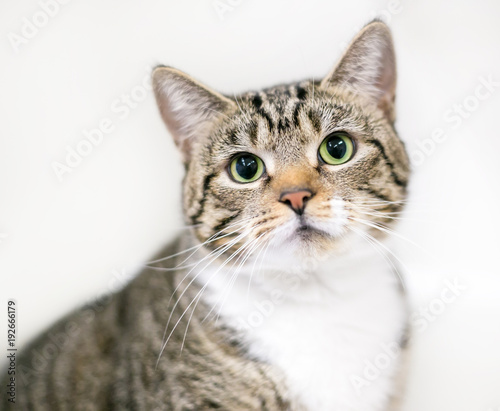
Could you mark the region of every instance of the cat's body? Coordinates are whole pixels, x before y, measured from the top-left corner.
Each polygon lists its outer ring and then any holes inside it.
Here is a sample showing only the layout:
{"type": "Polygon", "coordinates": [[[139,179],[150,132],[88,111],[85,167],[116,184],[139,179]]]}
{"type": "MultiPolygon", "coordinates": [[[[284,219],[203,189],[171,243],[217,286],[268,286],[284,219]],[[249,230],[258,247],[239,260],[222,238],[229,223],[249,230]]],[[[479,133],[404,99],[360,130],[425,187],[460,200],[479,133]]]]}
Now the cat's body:
{"type": "MultiPolygon", "coordinates": [[[[19,364],[17,408],[24,410],[34,409],[39,410],[191,410],[216,409],[236,410],[259,409],[264,403],[268,409],[287,409],[281,375],[270,365],[248,360],[231,341],[233,337],[228,331],[205,323],[201,325],[203,310],[190,320],[189,337],[183,342],[184,334],[189,318],[185,315],[180,321],[157,365],[158,357],[164,341],[165,326],[169,317],[166,295],[171,296],[184,273],[178,272],[167,276],[156,270],[146,270],[122,291],[114,296],[97,315],[92,308],[86,308],[63,321],[27,351],[32,354],[19,364]],[[58,349],[56,358],[48,358],[44,353],[59,335],[69,336],[68,340],[58,349]],[[70,338],[65,326],[69,320],[75,323],[75,333],[70,338]]],[[[176,322],[200,287],[189,287],[185,300],[181,300],[178,312],[171,320],[176,322]]],[[[164,250],[170,254],[181,251],[179,243],[164,250]]]]}
{"type": "MultiPolygon", "coordinates": [[[[394,359],[373,383],[364,376],[367,361],[372,362],[391,343],[398,343],[403,334],[401,317],[406,313],[401,291],[388,271],[375,273],[371,270],[353,273],[345,266],[331,280],[321,298],[311,298],[317,291],[316,286],[301,294],[299,304],[289,302],[286,295],[296,291],[311,273],[299,271],[294,274],[298,280],[271,289],[284,291],[277,300],[275,293],[252,289],[246,301],[247,282],[235,285],[233,298],[226,302],[226,315],[235,327],[226,329],[203,319],[212,305],[199,306],[192,317],[188,314],[181,316],[201,288],[200,284],[192,283],[170,321],[178,324],[156,365],[164,340],[165,327],[170,313],[164,295],[171,295],[187,272],[181,271],[167,276],[155,269],[146,270],[123,290],[111,298],[99,311],[89,306],[62,321],[40,340],[26,350],[31,356],[25,357],[18,367],[18,396],[16,406],[23,410],[196,410],[211,409],[234,410],[379,410],[387,400],[390,390],[400,366],[399,359],[394,359]],[[374,322],[383,323],[383,332],[379,334],[374,322]],[[369,385],[360,384],[353,376],[365,379],[369,385]],[[256,333],[246,334],[248,325],[256,333]],[[376,290],[378,281],[384,282],[376,290]],[[188,335],[184,336],[189,321],[188,335]],[[275,302],[271,309],[268,301],[275,302]]],[[[179,240],[160,255],[171,255],[185,248],[179,240]]],[[[181,262],[181,258],[154,265],[158,267],[172,267],[181,262]]],[[[177,296],[184,290],[180,286],[177,296]]]]}
{"type": "Polygon", "coordinates": [[[183,155],[186,168],[184,184],[184,209],[187,223],[193,225],[147,269],[91,319],[77,312],[68,320],[77,322],[76,330],[39,371],[33,369],[38,353],[53,341],[54,329],[27,351],[22,361],[27,384],[20,380],[17,401],[27,409],[238,410],[392,411],[391,399],[400,396],[401,351],[407,324],[406,302],[393,264],[388,259],[388,250],[376,240],[403,205],[409,169],[406,153],[394,130],[395,65],[390,35],[384,24],[376,22],[365,27],[332,73],[319,83],[308,81],[244,94],[232,99],[211,91],[177,70],[159,67],[153,76],[160,110],[183,155]]]}

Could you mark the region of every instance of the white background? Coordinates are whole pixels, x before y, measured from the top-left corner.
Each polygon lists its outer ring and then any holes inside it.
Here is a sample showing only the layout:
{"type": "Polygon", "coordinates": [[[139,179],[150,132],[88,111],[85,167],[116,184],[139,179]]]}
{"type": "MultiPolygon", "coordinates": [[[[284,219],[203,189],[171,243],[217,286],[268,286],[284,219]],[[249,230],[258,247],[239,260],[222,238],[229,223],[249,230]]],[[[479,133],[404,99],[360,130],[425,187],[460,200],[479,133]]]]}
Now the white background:
{"type": "MultiPolygon", "coordinates": [[[[124,94],[139,93],[151,66],[161,63],[178,67],[218,90],[230,94],[254,88],[326,74],[356,31],[378,13],[393,29],[399,68],[397,127],[416,163],[411,188],[411,205],[397,232],[417,245],[404,240],[396,240],[397,253],[405,267],[414,309],[435,306],[447,279],[457,279],[466,288],[413,339],[414,352],[405,411],[484,411],[500,409],[500,271],[498,264],[500,222],[498,217],[500,132],[498,128],[500,89],[498,85],[481,102],[473,97],[481,78],[500,81],[500,3],[496,1],[302,1],[231,0],[234,5],[220,17],[211,0],[177,1],[72,0],[58,10],[34,36],[16,48],[12,43],[13,33],[20,36],[25,19],[32,21],[42,9],[37,1],[8,1],[0,5],[0,307],[10,298],[18,300],[18,345],[27,341],[69,310],[112,290],[178,232],[182,225],[180,209],[180,181],[183,173],[178,154],[161,121],[150,91],[128,114],[114,112],[124,94]],[[74,147],[84,138],[83,131],[95,128],[108,117],[115,126],[82,162],[59,181],[50,164],[65,161],[67,146],[74,147]],[[459,123],[445,118],[446,112],[465,101],[469,109],[459,123]],[[437,127],[445,131],[447,139],[431,146],[430,140],[437,127]]],[[[5,316],[0,308],[1,330],[6,330],[5,316]]]]}

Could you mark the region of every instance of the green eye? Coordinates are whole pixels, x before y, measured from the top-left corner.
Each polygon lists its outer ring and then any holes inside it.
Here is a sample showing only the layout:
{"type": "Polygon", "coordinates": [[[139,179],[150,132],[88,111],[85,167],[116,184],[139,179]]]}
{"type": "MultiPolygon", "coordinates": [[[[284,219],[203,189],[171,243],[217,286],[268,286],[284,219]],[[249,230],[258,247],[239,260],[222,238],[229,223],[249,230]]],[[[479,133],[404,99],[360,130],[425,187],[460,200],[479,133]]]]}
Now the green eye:
{"type": "Polygon", "coordinates": [[[255,181],[263,175],[264,171],[264,164],[261,159],[254,155],[247,153],[239,155],[233,159],[230,165],[230,173],[234,180],[241,183],[247,183],[255,181]]]}
{"type": "Polygon", "coordinates": [[[351,159],[354,151],[354,145],[351,138],[343,134],[337,133],[333,133],[326,138],[321,144],[319,150],[319,155],[324,162],[331,165],[339,165],[344,163],[351,159]]]}

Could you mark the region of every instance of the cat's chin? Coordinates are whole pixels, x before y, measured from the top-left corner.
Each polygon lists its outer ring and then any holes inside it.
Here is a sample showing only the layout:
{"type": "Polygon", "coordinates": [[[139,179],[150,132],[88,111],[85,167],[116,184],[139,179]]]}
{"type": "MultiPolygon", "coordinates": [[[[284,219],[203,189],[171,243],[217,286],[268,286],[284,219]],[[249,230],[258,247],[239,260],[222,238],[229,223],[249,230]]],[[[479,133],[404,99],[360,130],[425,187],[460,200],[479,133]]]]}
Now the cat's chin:
{"type": "Polygon", "coordinates": [[[271,243],[275,255],[279,255],[282,265],[286,260],[286,263],[295,264],[305,261],[318,260],[322,260],[335,254],[344,254],[350,247],[350,243],[345,236],[340,232],[328,232],[315,225],[301,222],[290,227],[278,233],[271,243]]]}
{"type": "Polygon", "coordinates": [[[323,230],[319,229],[307,224],[301,224],[295,231],[292,235],[292,240],[294,239],[305,242],[314,242],[318,241],[322,239],[327,240],[335,240],[335,237],[323,230]]]}
{"type": "Polygon", "coordinates": [[[288,244],[295,248],[295,254],[307,256],[318,256],[333,252],[338,246],[339,239],[324,231],[308,226],[300,226],[289,240],[288,244]]]}

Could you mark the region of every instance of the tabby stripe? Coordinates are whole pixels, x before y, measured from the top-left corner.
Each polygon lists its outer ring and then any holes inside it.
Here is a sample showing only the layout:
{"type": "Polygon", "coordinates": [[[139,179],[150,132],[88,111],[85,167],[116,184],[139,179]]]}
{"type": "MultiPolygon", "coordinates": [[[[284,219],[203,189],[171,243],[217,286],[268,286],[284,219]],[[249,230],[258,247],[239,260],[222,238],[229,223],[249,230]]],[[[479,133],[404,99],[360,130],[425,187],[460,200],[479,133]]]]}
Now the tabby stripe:
{"type": "Polygon", "coordinates": [[[259,95],[261,94],[255,94],[251,100],[251,101],[255,108],[258,114],[266,119],[270,131],[272,131],[274,127],[274,125],[270,115],[262,108],[263,101],[261,96],[259,95]]]}
{"type": "Polygon", "coordinates": [[[255,94],[257,95],[254,95],[251,101],[255,108],[258,110],[261,108],[262,104],[262,99],[260,95],[259,94],[255,94]]]}
{"type": "Polygon", "coordinates": [[[203,214],[206,198],[206,194],[209,188],[210,183],[212,179],[216,176],[216,172],[211,174],[207,175],[204,180],[202,197],[199,202],[199,210],[192,216],[190,216],[191,221],[195,224],[199,223],[198,218],[203,214]]]}
{"type": "Polygon", "coordinates": [[[394,164],[390,161],[387,155],[383,146],[380,142],[380,141],[373,139],[369,139],[371,140],[367,140],[367,142],[378,148],[386,163],[390,168],[391,170],[391,175],[394,181],[397,185],[402,187],[406,187],[407,183],[407,181],[402,181],[396,174],[394,170],[395,168],[394,164]]]}
{"type": "Polygon", "coordinates": [[[307,96],[307,90],[301,86],[299,84],[296,88],[296,94],[298,99],[301,100],[305,100],[307,96]]]}
{"type": "Polygon", "coordinates": [[[394,200],[390,198],[376,190],[372,187],[358,187],[359,190],[364,191],[382,200],[389,202],[393,202],[394,200]]]}
{"type": "Polygon", "coordinates": [[[295,105],[292,116],[293,124],[294,122],[295,127],[299,127],[299,113],[301,108],[303,104],[302,102],[297,102],[295,105]]]}
{"type": "Polygon", "coordinates": [[[254,235],[256,237],[254,238],[258,238],[262,235],[267,231],[270,229],[264,227],[256,231],[254,235]]]}
{"type": "Polygon", "coordinates": [[[308,117],[312,124],[316,132],[319,133],[321,132],[321,121],[318,115],[313,110],[309,110],[307,113],[308,117]]]}
{"type": "MultiPolygon", "coordinates": [[[[237,135],[236,130],[232,130],[226,135],[228,136],[229,144],[230,145],[237,145],[238,141],[238,139],[237,135]]],[[[210,155],[213,153],[209,153],[210,155]]]]}
{"type": "Polygon", "coordinates": [[[285,132],[290,126],[290,122],[288,118],[284,118],[280,117],[279,121],[277,126],[278,132],[285,132]]]}
{"type": "Polygon", "coordinates": [[[232,212],[236,212],[240,210],[242,208],[239,206],[233,201],[231,199],[225,192],[220,193],[214,192],[213,192],[210,194],[216,199],[220,201],[225,209],[232,212]]]}
{"type": "Polygon", "coordinates": [[[235,219],[241,214],[242,210],[241,210],[232,215],[223,219],[222,220],[217,226],[213,227],[213,230],[216,234],[235,219]]]}
{"type": "Polygon", "coordinates": [[[269,131],[272,131],[274,128],[274,124],[272,119],[271,118],[271,117],[264,109],[260,108],[257,112],[260,116],[264,117],[268,124],[269,131]]]}
{"type": "MultiPolygon", "coordinates": [[[[258,135],[258,126],[254,120],[252,120],[249,126],[249,129],[248,134],[250,142],[255,146],[257,145],[258,135]]],[[[236,145],[236,142],[234,142],[233,145],[236,145]]]]}

